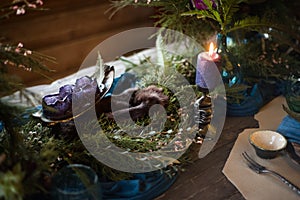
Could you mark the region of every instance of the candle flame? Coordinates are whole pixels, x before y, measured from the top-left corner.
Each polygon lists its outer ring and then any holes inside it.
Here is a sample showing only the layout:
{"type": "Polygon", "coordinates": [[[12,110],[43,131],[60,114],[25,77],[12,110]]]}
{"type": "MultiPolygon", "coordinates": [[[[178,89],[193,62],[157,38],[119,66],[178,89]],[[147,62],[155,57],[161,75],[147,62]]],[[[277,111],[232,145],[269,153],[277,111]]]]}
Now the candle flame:
{"type": "Polygon", "coordinates": [[[209,56],[212,56],[214,51],[214,45],[211,41],[209,48],[209,53],[208,51],[209,56]]]}

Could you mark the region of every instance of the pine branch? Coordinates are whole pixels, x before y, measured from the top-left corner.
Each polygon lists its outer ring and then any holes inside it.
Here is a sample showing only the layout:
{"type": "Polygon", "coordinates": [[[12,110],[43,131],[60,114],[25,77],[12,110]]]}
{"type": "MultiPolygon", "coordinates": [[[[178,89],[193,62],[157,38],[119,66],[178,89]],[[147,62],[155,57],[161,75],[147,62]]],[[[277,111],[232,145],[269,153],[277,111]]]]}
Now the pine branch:
{"type": "Polygon", "coordinates": [[[222,20],[220,26],[221,24],[222,28],[221,30],[226,31],[227,26],[231,24],[232,23],[232,19],[236,12],[237,13],[239,10],[239,4],[243,2],[245,2],[245,0],[228,0],[224,1],[224,0],[219,2],[221,2],[221,5],[219,9],[222,16],[222,20]]]}
{"type": "Polygon", "coordinates": [[[191,11],[185,12],[180,15],[183,16],[191,16],[196,15],[198,19],[203,19],[208,18],[213,20],[219,22],[219,18],[218,18],[214,15],[215,14],[206,10],[193,10],[191,11]]]}
{"type": "Polygon", "coordinates": [[[234,23],[232,27],[228,28],[226,31],[227,33],[235,31],[242,29],[258,30],[258,28],[261,28],[270,27],[271,23],[268,21],[261,19],[260,18],[256,16],[252,17],[251,16],[249,17],[245,17],[247,18],[238,21],[234,23]]]}

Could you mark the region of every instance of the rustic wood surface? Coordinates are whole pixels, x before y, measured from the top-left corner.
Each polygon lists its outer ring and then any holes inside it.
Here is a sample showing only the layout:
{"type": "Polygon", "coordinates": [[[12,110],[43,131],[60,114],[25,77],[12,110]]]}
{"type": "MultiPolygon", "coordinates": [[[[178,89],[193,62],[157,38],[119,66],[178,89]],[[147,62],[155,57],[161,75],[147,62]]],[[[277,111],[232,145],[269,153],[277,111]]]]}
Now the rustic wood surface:
{"type": "MultiPolygon", "coordinates": [[[[85,58],[91,50],[106,39],[121,32],[135,28],[153,26],[154,20],[149,17],[153,15],[154,10],[150,8],[142,8],[128,7],[119,11],[110,19],[111,12],[107,12],[111,7],[111,2],[108,0],[91,0],[87,1],[77,0],[62,0],[58,1],[45,1],[43,7],[50,10],[44,11],[33,11],[21,16],[12,16],[9,19],[0,21],[0,38],[6,42],[14,44],[23,43],[24,47],[55,58],[57,63],[47,63],[48,67],[56,72],[46,74],[49,78],[49,80],[38,74],[14,68],[9,73],[19,76],[25,85],[28,86],[43,84],[48,84],[55,80],[77,72],[80,66],[85,58]]],[[[8,0],[3,0],[2,4],[12,2],[8,0]]]]}
{"type": "MultiPolygon", "coordinates": [[[[172,185],[170,189],[160,196],[155,199],[158,200],[168,200],[172,199],[177,200],[177,199],[184,200],[197,200],[201,199],[210,200],[222,200],[226,199],[231,200],[240,200],[244,198],[225,176],[222,172],[222,170],[232,148],[239,134],[246,128],[253,128],[258,127],[257,121],[252,117],[227,117],[222,133],[217,143],[212,152],[209,153],[206,157],[197,160],[193,163],[187,166],[185,172],[180,172],[176,182],[172,185]]],[[[194,147],[194,153],[197,157],[197,147],[194,147]]]]}
{"type": "MultiPolygon", "coordinates": [[[[103,14],[109,7],[109,1],[105,1],[93,0],[89,1],[71,0],[65,0],[61,1],[49,1],[45,2],[45,7],[50,9],[49,11],[32,13],[0,22],[1,27],[1,36],[4,36],[7,41],[14,43],[23,42],[26,47],[57,58],[57,64],[50,67],[57,72],[49,75],[53,80],[47,80],[38,75],[21,71],[14,72],[22,78],[26,85],[32,85],[49,83],[54,80],[60,78],[77,71],[81,63],[90,50],[91,50],[102,41],[115,34],[128,29],[146,26],[152,26],[153,24],[149,17],[153,14],[153,10],[142,8],[137,9],[133,8],[123,10],[110,20],[109,15],[103,14]]],[[[220,138],[213,151],[204,158],[196,160],[194,163],[186,167],[186,171],[180,173],[176,181],[169,190],[156,199],[160,200],[207,199],[205,200],[232,199],[236,200],[244,199],[238,191],[227,179],[222,172],[223,167],[238,135],[243,129],[258,126],[257,122],[251,117],[227,117],[224,128],[220,138]]],[[[195,147],[195,156],[197,156],[197,147],[195,147]]]]}

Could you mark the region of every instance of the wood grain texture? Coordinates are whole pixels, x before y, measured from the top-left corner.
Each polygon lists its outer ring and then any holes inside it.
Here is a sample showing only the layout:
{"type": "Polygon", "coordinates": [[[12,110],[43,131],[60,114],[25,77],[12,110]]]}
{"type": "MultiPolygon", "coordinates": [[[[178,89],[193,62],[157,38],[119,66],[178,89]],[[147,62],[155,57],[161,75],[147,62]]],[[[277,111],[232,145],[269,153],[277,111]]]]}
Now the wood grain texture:
{"type": "MultiPolygon", "coordinates": [[[[162,195],[156,198],[156,200],[167,200],[171,199],[190,200],[197,200],[201,199],[210,200],[223,200],[225,199],[230,200],[232,199],[237,200],[244,199],[242,195],[238,191],[227,179],[222,172],[223,167],[239,133],[243,131],[246,128],[251,128],[258,127],[257,121],[251,117],[227,117],[221,136],[213,150],[205,157],[201,159],[198,159],[193,163],[186,167],[186,172],[181,172],[173,186],[162,195]]],[[[198,151],[197,146],[194,146],[192,151],[194,151],[196,157],[198,151]]]]}
{"type": "Polygon", "coordinates": [[[149,8],[139,8],[129,7],[120,11],[110,19],[111,12],[105,13],[110,7],[110,1],[91,0],[87,1],[75,0],[62,0],[60,1],[44,1],[44,7],[50,9],[46,11],[37,11],[31,12],[23,16],[13,17],[9,19],[0,21],[1,30],[0,35],[4,37],[6,42],[15,43],[22,42],[25,47],[56,58],[58,64],[49,64],[49,68],[55,70],[55,73],[46,73],[51,79],[48,80],[36,74],[13,69],[10,73],[13,73],[19,76],[27,86],[32,85],[49,83],[58,78],[61,78],[77,71],[85,57],[92,49],[104,40],[123,31],[138,27],[153,26],[153,22],[149,17],[155,12],[149,8]]]}

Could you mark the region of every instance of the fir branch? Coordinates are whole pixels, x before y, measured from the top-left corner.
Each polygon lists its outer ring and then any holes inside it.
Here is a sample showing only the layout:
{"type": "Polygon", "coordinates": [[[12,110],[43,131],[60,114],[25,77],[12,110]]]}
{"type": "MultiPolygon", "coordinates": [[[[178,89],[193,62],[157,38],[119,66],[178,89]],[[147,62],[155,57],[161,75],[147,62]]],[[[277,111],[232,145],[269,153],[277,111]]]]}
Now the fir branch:
{"type": "MultiPolygon", "coordinates": [[[[215,30],[210,27],[207,22],[202,22],[195,17],[191,18],[182,16],[181,14],[190,10],[191,10],[191,6],[189,1],[185,0],[179,0],[175,2],[174,0],[152,1],[148,4],[145,0],[136,2],[132,0],[122,0],[118,1],[112,1],[112,7],[108,10],[114,14],[121,9],[125,8],[127,6],[153,7],[157,9],[157,13],[152,16],[155,20],[154,26],[171,29],[185,34],[196,39],[201,42],[205,41],[215,30]],[[199,31],[199,27],[201,27],[201,30],[207,30],[207,32],[199,31]]],[[[172,38],[172,39],[179,42],[182,38],[178,37],[179,38],[172,38]]],[[[166,34],[166,37],[170,38],[175,35],[170,35],[166,34]]]]}
{"type": "Polygon", "coordinates": [[[261,19],[260,17],[256,16],[250,16],[248,17],[247,17],[234,23],[234,25],[226,30],[227,33],[235,31],[242,29],[259,30],[258,28],[266,28],[277,27],[273,23],[266,19],[261,19]]]}
{"type": "Polygon", "coordinates": [[[232,23],[232,19],[235,14],[236,13],[238,12],[240,7],[239,8],[240,3],[247,2],[247,0],[222,0],[221,2],[220,0],[219,12],[220,12],[223,19],[222,18],[221,25],[220,23],[222,29],[221,30],[226,32],[226,27],[230,24],[232,23]]]}
{"type": "MultiPolygon", "coordinates": [[[[257,16],[248,16],[235,22],[232,26],[228,28],[227,33],[243,29],[250,30],[255,30],[260,32],[264,31],[270,33],[272,36],[272,34],[276,34],[276,32],[281,32],[287,35],[288,35],[296,40],[300,41],[300,37],[299,32],[300,31],[293,27],[300,22],[298,20],[290,19],[286,16],[282,17],[282,19],[280,20],[286,19],[288,23],[283,23],[279,21],[277,15],[276,18],[275,18],[266,14],[262,15],[264,16],[255,15],[257,16]],[[291,25],[289,21],[294,21],[291,25]],[[273,31],[268,31],[271,30],[273,31]]],[[[276,14],[278,13],[277,11],[276,14]]]]}
{"type": "Polygon", "coordinates": [[[206,10],[193,10],[191,11],[185,12],[180,15],[184,16],[188,16],[197,15],[198,20],[199,19],[203,19],[207,18],[211,19],[215,21],[218,21],[219,18],[218,18],[214,15],[215,14],[206,10]]]}
{"type": "Polygon", "coordinates": [[[191,16],[196,15],[198,19],[203,19],[208,18],[214,21],[220,25],[217,29],[218,32],[223,32],[221,33],[225,34],[229,31],[226,30],[228,25],[232,24],[232,19],[235,13],[239,12],[239,4],[245,1],[246,0],[228,0],[220,1],[218,6],[215,9],[213,6],[213,2],[208,0],[203,0],[203,2],[207,7],[207,9],[199,10],[191,10],[187,12],[182,13],[181,15],[184,16],[191,16]]]}

